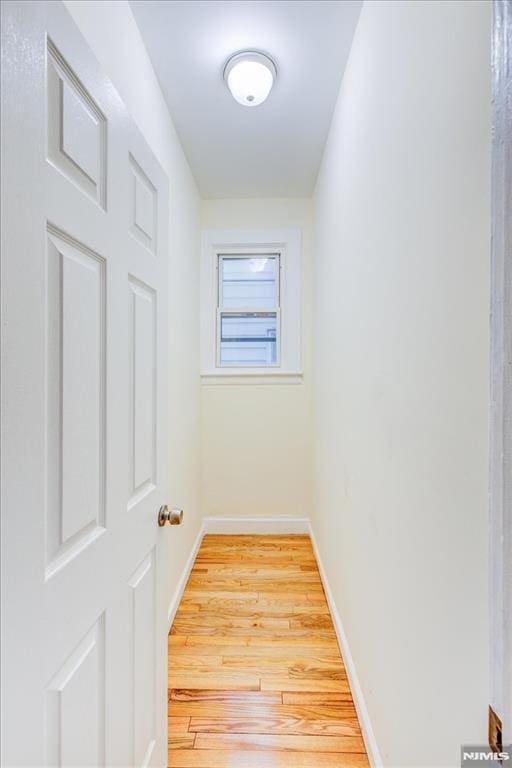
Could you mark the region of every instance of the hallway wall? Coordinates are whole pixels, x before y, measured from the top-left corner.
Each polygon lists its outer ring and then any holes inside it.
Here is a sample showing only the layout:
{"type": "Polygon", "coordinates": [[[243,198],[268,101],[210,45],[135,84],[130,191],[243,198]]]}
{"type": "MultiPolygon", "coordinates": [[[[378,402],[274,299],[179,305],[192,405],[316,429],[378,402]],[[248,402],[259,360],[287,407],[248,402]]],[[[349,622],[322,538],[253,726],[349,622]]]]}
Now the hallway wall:
{"type": "Polygon", "coordinates": [[[182,506],[185,511],[183,524],[167,536],[169,572],[169,602],[175,590],[201,523],[199,489],[200,430],[199,426],[200,406],[198,373],[199,367],[199,304],[197,287],[199,283],[199,226],[200,200],[196,185],[183,152],[153,69],[128,2],[124,0],[65,0],[65,4],[105,71],[112,81],[139,128],[169,177],[170,189],[169,232],[169,406],[168,421],[170,478],[169,501],[173,506],[182,506]]]}
{"type": "Polygon", "coordinates": [[[257,385],[205,384],[201,387],[202,425],[202,512],[208,516],[235,517],[296,516],[309,518],[311,507],[311,373],[312,283],[312,202],[308,199],[217,199],[202,201],[201,229],[241,229],[298,228],[302,229],[302,338],[303,382],[298,384],[261,384],[257,385]]]}
{"type": "Polygon", "coordinates": [[[490,39],[491,3],[478,1],[404,2],[381,0],[364,4],[334,116],[315,195],[315,369],[314,417],[315,499],[313,525],[354,661],[385,766],[457,766],[461,743],[485,743],[488,694],[487,493],[490,213],[490,39]]]}

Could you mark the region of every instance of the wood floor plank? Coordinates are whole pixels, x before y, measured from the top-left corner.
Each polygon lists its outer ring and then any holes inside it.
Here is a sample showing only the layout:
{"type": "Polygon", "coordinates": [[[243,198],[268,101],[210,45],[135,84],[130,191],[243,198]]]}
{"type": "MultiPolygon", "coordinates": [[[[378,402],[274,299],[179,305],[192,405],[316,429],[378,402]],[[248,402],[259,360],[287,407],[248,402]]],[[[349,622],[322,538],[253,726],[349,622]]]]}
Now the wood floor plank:
{"type": "Polygon", "coordinates": [[[244,706],[254,706],[273,705],[280,704],[282,700],[281,694],[277,692],[245,691],[236,690],[192,689],[178,689],[170,687],[168,693],[169,703],[175,702],[202,703],[206,702],[211,703],[227,703],[231,705],[244,706]]]}
{"type": "MultiPolygon", "coordinates": [[[[296,586],[299,579],[301,584],[321,584],[320,578],[317,572],[313,571],[300,571],[300,569],[288,571],[285,566],[281,566],[274,569],[268,568],[267,569],[255,567],[236,568],[231,571],[230,578],[242,581],[242,583],[255,581],[264,585],[278,578],[280,583],[292,583],[296,586]]],[[[207,572],[197,573],[192,572],[192,576],[199,580],[206,581],[212,581],[226,577],[228,575],[217,571],[207,572]]]]}
{"type": "Polygon", "coordinates": [[[257,543],[261,546],[272,546],[281,545],[283,542],[290,545],[297,545],[301,543],[311,548],[311,541],[308,534],[274,534],[270,536],[267,534],[220,534],[209,533],[204,536],[202,545],[206,547],[213,542],[225,544],[233,543],[240,546],[257,543]]]}
{"type": "MultiPolygon", "coordinates": [[[[317,609],[311,608],[303,611],[291,610],[281,610],[275,607],[271,609],[261,609],[255,604],[250,611],[251,606],[246,606],[246,610],[237,608],[222,609],[222,616],[226,619],[244,619],[253,621],[283,619],[289,621],[295,620],[298,616],[317,617],[322,617],[324,614],[319,613],[317,609]]],[[[199,606],[190,610],[189,606],[185,606],[180,606],[179,612],[175,618],[186,620],[190,613],[195,623],[200,623],[209,616],[217,615],[208,608],[199,606]]],[[[280,623],[275,626],[284,626],[288,629],[284,623],[280,623]]]]}
{"type": "Polygon", "coordinates": [[[368,763],[347,676],[309,537],[304,535],[206,535],[203,540],[169,635],[169,718],[169,768],[261,768],[268,765],[277,768],[366,768],[368,763]]]}
{"type": "Polygon", "coordinates": [[[298,540],[277,540],[272,537],[272,541],[266,541],[262,538],[258,540],[249,540],[238,538],[230,541],[222,539],[214,540],[207,540],[203,539],[199,554],[212,550],[220,551],[222,553],[234,550],[247,549],[248,554],[251,556],[263,551],[274,550],[304,550],[308,552],[313,552],[311,544],[307,542],[298,540]]]}
{"type": "Polygon", "coordinates": [[[168,738],[168,746],[169,750],[179,750],[186,749],[190,750],[194,748],[195,740],[195,734],[182,735],[173,736],[169,735],[168,738]]]}
{"type": "MultiPolygon", "coordinates": [[[[263,591],[273,593],[282,593],[288,591],[295,593],[297,588],[297,578],[281,578],[276,576],[264,578],[259,577],[227,578],[221,578],[218,574],[191,575],[187,585],[187,589],[201,589],[205,591],[223,591],[254,592],[263,591]]],[[[308,578],[304,583],[304,587],[309,593],[322,592],[321,580],[315,575],[307,574],[308,578]]]]}
{"type": "Polygon", "coordinates": [[[185,647],[198,646],[224,645],[227,643],[244,647],[265,647],[272,646],[276,648],[281,647],[305,647],[339,648],[334,632],[322,632],[312,633],[305,631],[295,631],[282,634],[263,632],[250,635],[233,631],[229,632],[221,631],[204,635],[188,635],[185,647]]]}
{"type": "MultiPolygon", "coordinates": [[[[277,629],[290,630],[290,620],[278,618],[238,618],[235,616],[219,616],[208,614],[205,616],[195,614],[181,614],[178,612],[172,628],[192,634],[196,632],[203,634],[218,628],[233,629],[243,629],[247,630],[262,629],[272,630],[277,629]]],[[[296,627],[302,630],[303,627],[296,627]]]]}
{"type": "MultiPolygon", "coordinates": [[[[255,698],[249,703],[243,699],[233,699],[215,700],[211,698],[200,700],[195,699],[187,700],[169,699],[169,716],[180,718],[191,718],[195,726],[194,730],[206,730],[200,726],[206,720],[210,723],[213,731],[217,730],[216,724],[221,723],[221,731],[226,726],[234,732],[291,732],[304,733],[317,732],[314,725],[318,722],[322,724],[329,723],[329,732],[352,735],[359,731],[355,708],[351,701],[333,704],[303,705],[289,705],[268,701],[262,698],[271,694],[261,693],[261,698],[255,698]]],[[[326,726],[322,725],[321,730],[326,726]]]]}
{"type": "Polygon", "coordinates": [[[250,593],[245,592],[242,597],[238,591],[220,590],[210,591],[202,589],[197,589],[187,586],[184,595],[184,599],[195,600],[198,598],[205,598],[209,600],[213,597],[217,599],[234,599],[239,600],[243,597],[244,601],[250,600],[256,602],[258,599],[258,592],[250,593]]]}
{"type": "Polygon", "coordinates": [[[259,750],[208,750],[195,749],[191,750],[169,750],[169,768],[262,768],[268,766],[274,768],[368,768],[368,761],[365,753],[330,753],[308,752],[267,751],[259,750]]]}
{"type": "Polygon", "coordinates": [[[276,601],[288,601],[303,600],[305,599],[313,603],[318,602],[322,604],[326,604],[326,599],[323,590],[319,590],[315,592],[307,591],[308,592],[287,591],[282,593],[276,590],[268,591],[264,589],[260,589],[256,594],[259,599],[270,599],[276,601]]]}
{"type": "MultiPolygon", "coordinates": [[[[230,657],[225,657],[220,668],[221,674],[228,674],[232,671],[248,670],[262,678],[272,676],[288,677],[293,679],[320,680],[347,680],[345,669],[338,662],[318,663],[313,659],[308,661],[295,661],[290,658],[281,659],[279,658],[273,659],[265,657],[261,657],[251,664],[246,663],[245,659],[250,658],[242,656],[242,661],[233,663],[230,657]]],[[[202,667],[205,671],[210,668],[202,667]]]]}
{"type": "Polygon", "coordinates": [[[227,600],[220,602],[215,597],[196,599],[183,599],[179,607],[180,613],[191,612],[204,614],[214,612],[220,612],[224,615],[237,615],[243,617],[251,616],[257,613],[263,616],[296,618],[297,614],[315,615],[320,614],[328,614],[328,607],[319,603],[314,603],[307,601],[298,604],[290,601],[254,600],[249,601],[237,600],[227,600]]]}
{"type": "Polygon", "coordinates": [[[222,542],[234,539],[242,545],[245,541],[260,541],[264,543],[274,543],[283,540],[294,542],[304,541],[311,547],[311,541],[308,533],[285,533],[269,535],[265,533],[250,533],[240,534],[218,533],[206,533],[203,540],[207,543],[211,541],[218,540],[222,542]]]}
{"type": "Polygon", "coordinates": [[[282,698],[283,704],[292,705],[303,705],[307,706],[326,705],[333,705],[342,704],[348,701],[352,703],[352,697],[351,692],[324,691],[320,692],[316,691],[291,691],[289,692],[282,692],[282,698]]]}
{"type": "MultiPolygon", "coordinates": [[[[207,564],[195,565],[192,569],[192,573],[196,574],[205,573],[223,575],[229,574],[232,578],[236,577],[241,578],[246,575],[251,576],[269,577],[276,576],[285,573],[301,573],[303,569],[309,566],[290,563],[286,565],[273,566],[269,565],[226,565],[226,563],[205,563],[207,564]]],[[[309,567],[314,568],[314,565],[309,567]]]]}
{"type": "MultiPolygon", "coordinates": [[[[230,652],[221,646],[221,663],[223,667],[228,667],[232,669],[249,669],[253,671],[267,667],[284,667],[292,668],[306,672],[310,669],[322,669],[333,674],[345,670],[338,655],[325,656],[317,649],[316,653],[309,656],[303,655],[297,650],[296,656],[285,649],[280,649],[282,653],[274,653],[272,649],[265,649],[265,653],[255,654],[238,654],[234,648],[230,652]]],[[[178,659],[183,658],[179,655],[178,659]]],[[[209,657],[208,663],[211,663],[209,657]]]]}
{"type": "Polygon", "coordinates": [[[222,614],[204,611],[197,613],[182,615],[180,609],[176,615],[174,624],[186,623],[195,626],[223,627],[242,628],[260,627],[270,629],[290,629],[290,621],[297,621],[296,616],[292,614],[290,618],[282,618],[271,615],[267,617],[252,611],[248,616],[241,616],[235,611],[222,614]]]}
{"type": "Polygon", "coordinates": [[[199,567],[208,563],[247,565],[254,567],[270,566],[275,567],[278,563],[284,566],[297,565],[310,565],[314,563],[314,556],[313,552],[304,548],[251,548],[222,548],[218,547],[199,551],[194,567],[199,567]]]}
{"type": "Polygon", "coordinates": [[[290,628],[293,629],[309,628],[314,629],[326,629],[333,628],[332,620],[329,614],[325,615],[321,614],[315,615],[298,615],[290,620],[290,628]]]}
{"type": "Polygon", "coordinates": [[[258,749],[283,751],[338,752],[355,752],[364,753],[364,745],[360,736],[298,735],[221,733],[223,734],[198,733],[195,740],[195,749],[228,749],[233,750],[258,749]]]}
{"type": "Polygon", "coordinates": [[[223,557],[234,552],[245,551],[248,558],[255,559],[265,552],[277,552],[286,551],[287,553],[302,552],[312,555],[313,553],[312,547],[303,542],[267,541],[267,543],[262,539],[258,542],[244,542],[240,540],[228,542],[221,541],[215,542],[210,541],[203,543],[198,554],[198,559],[205,554],[212,552],[218,553],[223,557]]]}
{"type": "MultiPolygon", "coordinates": [[[[254,667],[246,670],[242,667],[238,668],[233,668],[227,665],[211,666],[206,664],[186,666],[169,662],[168,669],[171,681],[177,677],[191,676],[204,679],[206,688],[207,682],[212,679],[224,680],[241,679],[246,679],[248,676],[255,677],[259,680],[263,677],[297,677],[293,673],[293,668],[289,667],[283,663],[275,665],[263,665],[259,668],[254,667]]],[[[309,679],[319,676],[322,669],[318,672],[313,668],[309,679]]]]}
{"type": "Polygon", "coordinates": [[[286,627],[276,628],[255,625],[248,622],[243,627],[223,626],[211,626],[195,622],[189,623],[185,618],[172,625],[172,634],[189,634],[187,644],[191,644],[192,635],[202,636],[237,637],[251,638],[257,644],[268,644],[269,638],[273,643],[286,645],[289,639],[293,645],[293,638],[297,639],[296,645],[307,644],[322,645],[324,640],[330,641],[330,645],[337,645],[336,636],[333,629],[329,630],[318,630],[314,632],[310,629],[286,629],[286,627]]]}
{"type": "MultiPolygon", "coordinates": [[[[250,563],[260,567],[264,565],[289,565],[291,558],[289,554],[281,552],[269,552],[254,559],[248,555],[240,554],[232,555],[224,559],[220,559],[219,555],[213,555],[205,557],[197,562],[201,564],[208,563],[236,563],[240,565],[244,563],[250,563]]],[[[314,564],[313,557],[301,557],[294,556],[292,562],[304,565],[309,563],[314,564]]]]}
{"type": "MultiPolygon", "coordinates": [[[[188,653],[169,654],[168,665],[169,670],[173,669],[201,667],[208,666],[221,666],[223,661],[223,655],[192,654],[188,653]]],[[[181,646],[179,651],[186,651],[188,650],[186,646],[181,646]]],[[[217,649],[217,653],[219,653],[219,649],[217,649]]]]}
{"type": "MultiPolygon", "coordinates": [[[[335,735],[356,738],[360,739],[360,729],[356,718],[342,720],[337,718],[321,719],[316,715],[308,719],[288,717],[269,718],[254,713],[245,717],[218,718],[208,717],[191,717],[189,731],[194,732],[219,733],[254,734],[314,735],[335,735]]],[[[347,749],[337,751],[351,751],[347,749]]]]}
{"type": "Polygon", "coordinates": [[[212,577],[204,576],[197,576],[191,575],[187,584],[187,588],[198,588],[212,592],[216,590],[223,591],[250,591],[257,592],[257,588],[255,587],[251,589],[243,590],[241,588],[241,583],[240,579],[212,577]]]}
{"type": "Polygon", "coordinates": [[[261,679],[261,691],[295,692],[313,691],[320,692],[331,692],[350,693],[350,689],[347,680],[322,679],[312,678],[302,678],[296,679],[290,678],[269,676],[261,679]]]}
{"type": "MultiPolygon", "coordinates": [[[[261,604],[256,598],[250,599],[242,599],[237,592],[237,599],[223,598],[219,598],[217,592],[209,592],[202,595],[195,593],[190,594],[188,593],[184,596],[180,604],[179,609],[181,610],[188,605],[196,606],[200,611],[217,611],[221,612],[227,609],[235,609],[252,610],[254,606],[265,605],[265,601],[261,604]]],[[[314,605],[307,600],[306,605],[314,605]]]]}
{"type": "MultiPolygon", "coordinates": [[[[199,675],[193,674],[188,675],[171,673],[169,679],[169,686],[176,689],[194,689],[225,690],[252,691],[256,691],[260,690],[260,679],[257,675],[243,674],[237,676],[235,673],[222,675],[220,673],[199,675]]],[[[269,688],[268,691],[276,691],[281,689],[273,688],[269,688]]]]}
{"type": "MultiPolygon", "coordinates": [[[[259,592],[263,591],[270,594],[275,593],[283,594],[289,591],[294,593],[297,588],[297,579],[287,581],[285,580],[273,581],[269,579],[244,579],[240,580],[240,591],[246,590],[259,592]]],[[[305,589],[310,593],[318,592],[319,594],[323,594],[323,589],[320,580],[315,579],[305,583],[305,589]]]]}
{"type": "MultiPolygon", "coordinates": [[[[291,602],[295,599],[287,597],[287,593],[296,594],[297,584],[297,580],[283,580],[282,584],[277,584],[279,576],[273,579],[269,578],[264,579],[258,578],[242,578],[240,581],[241,587],[241,591],[257,591],[260,599],[269,599],[291,602]],[[260,596],[264,594],[265,598],[260,596]]],[[[307,594],[311,596],[317,595],[318,598],[317,603],[324,604],[324,597],[323,588],[320,581],[316,579],[312,579],[304,583],[304,590],[308,590],[307,594]]],[[[314,604],[316,600],[307,598],[309,602],[314,604]]],[[[301,599],[305,598],[304,592],[301,599]]]]}
{"type": "Polygon", "coordinates": [[[169,634],[168,639],[168,644],[169,650],[174,649],[181,646],[184,646],[186,642],[186,637],[174,635],[169,634]]]}
{"type": "Polygon", "coordinates": [[[331,665],[316,665],[313,663],[299,663],[288,667],[288,677],[295,679],[320,680],[338,680],[347,681],[347,675],[344,667],[340,664],[335,666],[331,665]]]}
{"type": "MultiPolygon", "coordinates": [[[[317,658],[327,662],[332,662],[343,665],[339,651],[336,646],[289,646],[273,645],[270,639],[266,645],[245,644],[241,645],[231,644],[231,637],[220,638],[220,642],[204,644],[185,644],[173,647],[169,658],[176,662],[183,656],[192,658],[197,657],[203,658],[211,656],[221,657],[228,656],[240,657],[244,656],[253,657],[256,664],[256,657],[265,657],[269,656],[273,659],[281,659],[286,658],[296,662],[300,659],[305,660],[312,658],[317,658]]],[[[209,659],[204,663],[211,663],[209,659]]]]}
{"type": "Polygon", "coordinates": [[[173,716],[169,715],[168,722],[169,734],[174,736],[186,733],[185,734],[189,732],[190,716],[173,716]]]}

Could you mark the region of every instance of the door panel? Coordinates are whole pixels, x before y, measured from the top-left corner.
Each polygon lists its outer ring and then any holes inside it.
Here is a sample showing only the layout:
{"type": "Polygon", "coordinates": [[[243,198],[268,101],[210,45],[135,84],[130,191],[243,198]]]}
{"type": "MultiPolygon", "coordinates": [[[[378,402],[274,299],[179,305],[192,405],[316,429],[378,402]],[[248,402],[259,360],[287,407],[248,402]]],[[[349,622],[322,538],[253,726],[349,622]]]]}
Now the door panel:
{"type": "Polygon", "coordinates": [[[158,204],[157,191],[142,169],[132,155],[130,155],[130,166],[133,177],[131,188],[132,202],[130,207],[132,215],[130,231],[151,253],[155,253],[156,245],[155,239],[157,228],[157,208],[158,204]]]}
{"type": "Polygon", "coordinates": [[[46,337],[48,410],[47,423],[47,516],[46,523],[48,560],[45,573],[48,577],[104,530],[105,514],[105,307],[105,260],[67,236],[53,229],[48,232],[47,251],[47,332],[46,337]]]}
{"type": "Polygon", "coordinates": [[[47,718],[46,723],[47,765],[54,766],[63,765],[68,766],[103,765],[105,760],[104,708],[105,704],[104,622],[103,615],[77,646],[61,668],[47,686],[46,699],[47,718]]]}
{"type": "Polygon", "coordinates": [[[132,697],[134,702],[133,715],[133,765],[148,765],[156,738],[155,715],[156,690],[155,647],[155,575],[154,552],[150,552],[130,580],[132,592],[132,616],[133,620],[132,631],[133,663],[132,697]]]}
{"type": "Polygon", "coordinates": [[[62,766],[153,766],[166,764],[166,609],[162,585],[165,568],[160,552],[164,533],[156,524],[158,508],[168,500],[165,428],[166,422],[167,178],[60,2],[4,2],[2,9],[2,42],[5,64],[2,70],[2,119],[3,191],[2,332],[3,356],[2,505],[3,612],[2,621],[2,757],[5,765],[62,766]]]}
{"type": "Polygon", "coordinates": [[[156,478],[156,365],[156,329],[155,291],[131,276],[129,280],[130,321],[130,400],[129,404],[130,418],[130,449],[132,460],[129,509],[154,490],[156,478]]]}
{"type": "Polygon", "coordinates": [[[47,42],[48,158],[63,174],[103,207],[105,206],[106,148],[106,119],[77,76],[70,67],[51,40],[47,42]]]}

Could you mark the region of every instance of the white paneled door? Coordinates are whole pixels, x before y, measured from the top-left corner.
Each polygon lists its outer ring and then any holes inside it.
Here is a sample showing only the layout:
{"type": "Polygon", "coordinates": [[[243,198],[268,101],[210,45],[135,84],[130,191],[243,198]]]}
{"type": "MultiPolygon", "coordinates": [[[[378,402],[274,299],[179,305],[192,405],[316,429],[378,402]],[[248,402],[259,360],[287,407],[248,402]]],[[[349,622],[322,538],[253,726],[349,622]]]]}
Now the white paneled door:
{"type": "Polygon", "coordinates": [[[2,2],[2,731],[3,766],[162,766],[166,764],[166,607],[163,603],[165,568],[159,551],[168,530],[157,528],[158,509],[168,498],[165,439],[167,243],[168,180],[60,1],[2,2]]]}

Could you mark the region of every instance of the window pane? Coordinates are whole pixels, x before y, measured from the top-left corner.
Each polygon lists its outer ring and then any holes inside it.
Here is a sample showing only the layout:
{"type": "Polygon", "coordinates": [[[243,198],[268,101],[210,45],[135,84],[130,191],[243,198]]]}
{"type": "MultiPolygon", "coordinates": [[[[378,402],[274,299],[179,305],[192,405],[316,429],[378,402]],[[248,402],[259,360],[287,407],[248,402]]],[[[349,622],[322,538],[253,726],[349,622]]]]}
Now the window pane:
{"type": "Polygon", "coordinates": [[[276,364],[277,360],[277,349],[276,340],[277,318],[276,313],[254,314],[240,314],[221,315],[220,365],[250,365],[254,366],[276,364]]]}
{"type": "Polygon", "coordinates": [[[234,258],[221,258],[222,302],[222,309],[238,309],[245,308],[258,310],[277,309],[277,292],[276,288],[278,261],[277,256],[256,256],[258,257],[234,258]]]}

